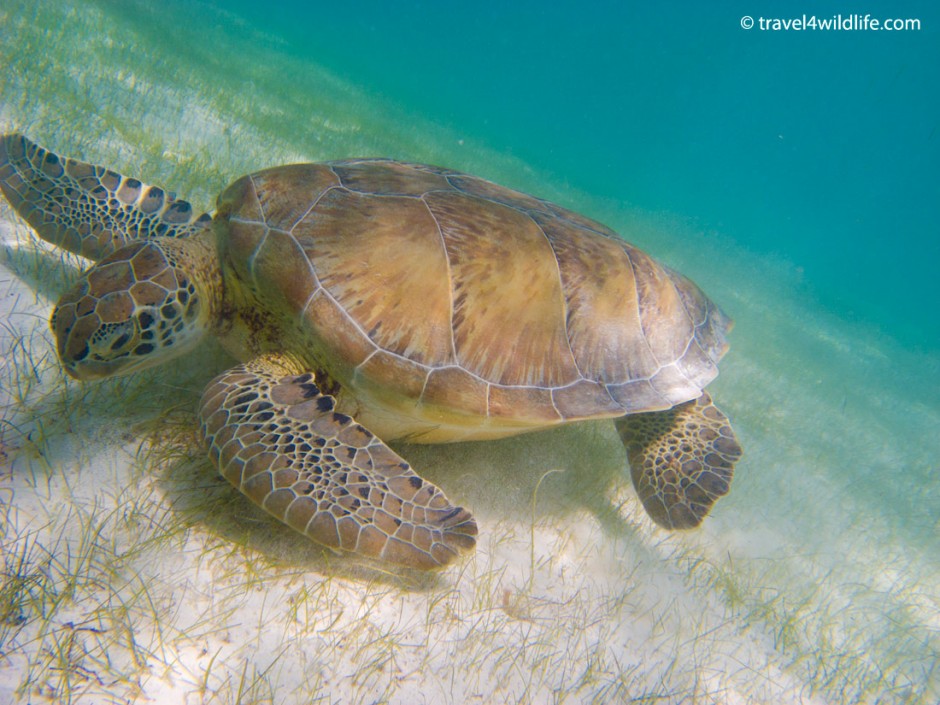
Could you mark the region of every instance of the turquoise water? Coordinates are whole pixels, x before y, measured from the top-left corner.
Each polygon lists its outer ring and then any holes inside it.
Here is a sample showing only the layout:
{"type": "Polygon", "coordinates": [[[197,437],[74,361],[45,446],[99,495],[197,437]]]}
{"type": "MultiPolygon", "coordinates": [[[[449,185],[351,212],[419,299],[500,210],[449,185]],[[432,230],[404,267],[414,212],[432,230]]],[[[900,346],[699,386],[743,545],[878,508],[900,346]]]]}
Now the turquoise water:
{"type": "Polygon", "coordinates": [[[703,229],[717,229],[747,249],[783,256],[804,274],[802,283],[835,314],[875,325],[905,343],[934,351],[940,348],[940,322],[933,306],[940,298],[939,260],[940,166],[940,47],[937,8],[930,3],[872,3],[854,8],[833,1],[786,9],[797,18],[805,12],[825,21],[838,13],[921,19],[920,32],[744,31],[738,22],[743,15],[774,17],[785,13],[779,3],[573,3],[386,3],[375,1],[324,9],[306,4],[222,3],[290,42],[290,50],[502,152],[510,153],[559,180],[597,196],[693,218],[703,229]]]}
{"type": "MultiPolygon", "coordinates": [[[[76,592],[65,610],[0,623],[0,695],[44,692],[35,679],[74,624],[95,624],[98,652],[75,665],[77,702],[173,697],[175,702],[479,702],[936,703],[940,697],[940,264],[940,12],[929,3],[818,4],[785,12],[920,18],[920,32],[772,32],[741,29],[740,18],[783,15],[778,3],[535,4],[351,3],[310,8],[308,3],[42,2],[0,6],[0,130],[21,129],[41,144],[165,185],[207,210],[226,183],[251,169],[291,161],[382,155],[462,169],[546,197],[605,222],[657,257],[692,277],[738,322],[713,393],[732,419],[746,451],[731,491],[698,532],[671,536],[650,526],[627,483],[622,448],[608,425],[585,426],[489,444],[398,448],[409,461],[477,514],[482,532],[479,550],[465,567],[417,588],[365,578],[314,560],[256,516],[228,525],[222,514],[245,511],[232,496],[199,510],[212,471],[193,439],[151,437],[139,429],[180,415],[186,428],[203,384],[226,362],[210,350],[195,366],[101,385],[65,383],[51,357],[45,318],[62,284],[46,284],[26,230],[11,228],[0,262],[32,291],[0,330],[0,493],[5,557],[39,544],[68,553],[54,514],[42,519],[44,498],[66,496],[80,518],[124,496],[112,488],[152,489],[154,526],[186,525],[186,537],[150,541],[113,576],[76,592]],[[198,604],[213,625],[167,607],[156,627],[135,610],[141,587],[150,605],[198,604]],[[105,629],[97,615],[105,604],[126,604],[128,627],[105,629]],[[108,448],[142,465],[128,474],[103,455],[108,448]],[[167,445],[191,460],[148,464],[167,445]],[[180,556],[211,555],[192,571],[180,556]],[[237,697],[246,680],[252,697],[237,697]]],[[[100,535],[127,542],[127,509],[100,535]]],[[[60,280],[74,275],[67,263],[52,268],[60,280]]]]}

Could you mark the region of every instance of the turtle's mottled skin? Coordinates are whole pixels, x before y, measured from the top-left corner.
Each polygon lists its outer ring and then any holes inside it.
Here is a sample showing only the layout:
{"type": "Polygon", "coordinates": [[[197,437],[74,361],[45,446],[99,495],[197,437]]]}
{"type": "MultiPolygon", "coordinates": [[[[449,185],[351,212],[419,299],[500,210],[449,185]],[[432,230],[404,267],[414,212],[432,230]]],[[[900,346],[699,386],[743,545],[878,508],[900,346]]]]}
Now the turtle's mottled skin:
{"type": "Polygon", "coordinates": [[[388,160],[355,160],[276,167],[240,178],[223,192],[211,219],[163,191],[97,166],[61,158],[14,133],[0,139],[0,190],[43,239],[97,262],[59,303],[52,318],[60,358],[67,372],[80,380],[103,377],[148,367],[190,350],[206,333],[216,335],[241,364],[212,380],[201,400],[200,417],[210,456],[228,480],[271,514],[326,546],[423,569],[444,565],[475,543],[476,522],[384,444],[393,438],[426,443],[501,437],[578,420],[613,418],[627,450],[636,488],[652,519],[668,528],[694,528],[729,487],[740,449],[726,418],[702,390],[716,375],[730,322],[692,282],[655,261],[604,226],[558,206],[455,171],[388,160]]]}

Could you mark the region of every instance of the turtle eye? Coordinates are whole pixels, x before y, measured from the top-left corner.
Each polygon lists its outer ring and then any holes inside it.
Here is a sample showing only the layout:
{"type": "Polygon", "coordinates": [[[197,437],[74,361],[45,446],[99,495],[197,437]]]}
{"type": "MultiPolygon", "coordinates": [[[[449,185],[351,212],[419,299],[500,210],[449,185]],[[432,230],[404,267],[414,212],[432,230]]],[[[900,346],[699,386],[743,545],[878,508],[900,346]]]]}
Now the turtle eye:
{"type": "Polygon", "coordinates": [[[95,331],[91,337],[89,342],[92,350],[99,351],[95,356],[99,358],[116,356],[126,352],[127,345],[132,340],[135,330],[132,322],[128,320],[118,323],[102,323],[95,331]]]}
{"type": "Polygon", "coordinates": [[[148,354],[159,348],[172,348],[187,338],[187,331],[198,316],[199,306],[199,299],[191,289],[191,284],[188,288],[185,282],[181,282],[179,287],[167,293],[164,299],[155,305],[142,307],[136,315],[138,334],[137,339],[139,343],[134,350],[134,354],[140,356],[148,354]]]}

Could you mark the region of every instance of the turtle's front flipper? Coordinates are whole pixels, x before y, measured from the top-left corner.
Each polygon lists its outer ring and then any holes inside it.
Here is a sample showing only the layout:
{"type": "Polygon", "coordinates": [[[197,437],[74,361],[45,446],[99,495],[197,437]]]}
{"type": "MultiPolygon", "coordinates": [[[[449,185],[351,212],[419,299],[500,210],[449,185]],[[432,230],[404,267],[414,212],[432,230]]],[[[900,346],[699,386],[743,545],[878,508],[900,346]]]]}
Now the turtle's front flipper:
{"type": "Polygon", "coordinates": [[[13,207],[36,231],[43,240],[90,259],[97,261],[132,240],[157,236],[187,237],[205,228],[212,221],[208,215],[195,213],[188,202],[179,200],[159,187],[145,185],[136,179],[125,177],[105,168],[70,159],[64,159],[32,142],[20,134],[13,133],[0,137],[0,189],[13,207]]]}
{"type": "Polygon", "coordinates": [[[729,491],[734,465],[743,453],[726,416],[715,406],[706,392],[698,398],[665,411],[629,415],[616,420],[617,429],[626,448],[634,485],[645,508],[655,522],[668,529],[686,529],[698,526],[718,499],[729,491]]]}
{"type": "Polygon", "coordinates": [[[211,382],[202,398],[200,413],[210,455],[225,477],[254,502],[291,527],[324,545],[411,567],[427,569],[444,565],[475,545],[476,525],[468,510],[453,506],[439,489],[413,472],[409,465],[378,438],[349,417],[334,411],[334,398],[320,391],[312,374],[289,374],[298,370],[282,357],[271,355],[235,367],[211,382]]]}

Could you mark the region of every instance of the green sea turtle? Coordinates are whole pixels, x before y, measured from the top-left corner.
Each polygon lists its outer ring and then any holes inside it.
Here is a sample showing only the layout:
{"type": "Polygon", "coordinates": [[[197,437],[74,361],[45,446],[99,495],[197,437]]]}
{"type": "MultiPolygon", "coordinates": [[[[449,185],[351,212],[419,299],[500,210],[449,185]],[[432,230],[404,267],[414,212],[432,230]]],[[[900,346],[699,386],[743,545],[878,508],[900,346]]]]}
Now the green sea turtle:
{"type": "Polygon", "coordinates": [[[477,527],[469,511],[452,503],[385,444],[394,438],[429,443],[497,438],[585,419],[613,419],[624,442],[637,492],[653,521],[670,529],[696,527],[729,485],[741,451],[727,419],[702,388],[716,376],[731,321],[689,280],[660,264],[601,224],[539,199],[451,170],[384,159],[362,159],[275,167],[239,178],[220,195],[212,218],[162,189],[97,166],[59,157],[16,133],[0,138],[0,189],[43,240],[97,262],[59,302],[51,320],[62,365],[71,376],[85,381],[134,371],[183,355],[211,333],[242,363],[209,382],[198,411],[210,458],[233,485],[279,520],[328,547],[417,568],[440,567],[474,546],[477,527]]]}

